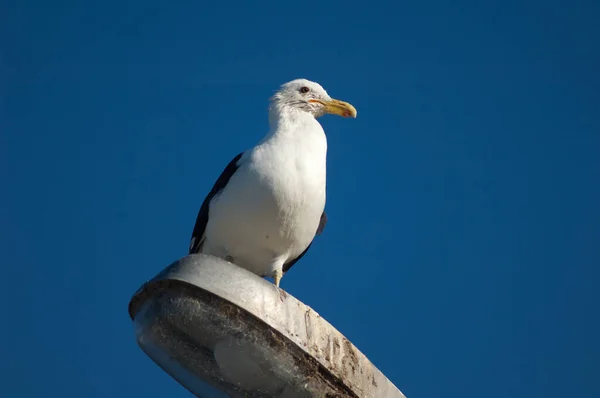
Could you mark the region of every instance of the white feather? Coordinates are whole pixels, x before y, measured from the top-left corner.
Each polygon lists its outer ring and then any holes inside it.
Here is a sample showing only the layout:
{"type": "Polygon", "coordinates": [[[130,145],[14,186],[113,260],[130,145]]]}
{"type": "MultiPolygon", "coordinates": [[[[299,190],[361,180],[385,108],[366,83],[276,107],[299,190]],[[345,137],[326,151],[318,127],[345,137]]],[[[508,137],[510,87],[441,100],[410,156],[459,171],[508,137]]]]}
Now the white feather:
{"type": "Polygon", "coordinates": [[[300,87],[307,86],[322,98],[330,98],[318,84],[303,79],[287,83],[272,99],[269,115],[270,131],[256,147],[244,153],[239,162],[240,166],[221,193],[214,197],[210,204],[208,221],[202,252],[223,258],[231,257],[236,264],[262,276],[273,276],[275,271],[281,271],[283,264],[299,256],[309,245],[315,236],[326,202],[326,165],[327,141],[323,128],[315,118],[322,110],[304,101],[299,105],[296,97],[300,87]]]}

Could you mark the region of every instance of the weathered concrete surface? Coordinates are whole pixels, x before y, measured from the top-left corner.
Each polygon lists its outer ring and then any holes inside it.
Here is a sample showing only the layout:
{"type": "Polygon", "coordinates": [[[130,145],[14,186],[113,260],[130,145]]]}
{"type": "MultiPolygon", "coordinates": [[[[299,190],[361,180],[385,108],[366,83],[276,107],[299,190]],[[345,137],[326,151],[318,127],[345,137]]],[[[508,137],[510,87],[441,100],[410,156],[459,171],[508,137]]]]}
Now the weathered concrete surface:
{"type": "MultiPolygon", "coordinates": [[[[404,396],[365,356],[319,314],[290,295],[281,293],[274,285],[241,268],[212,256],[190,255],[174,263],[137,291],[130,303],[129,312],[135,324],[138,343],[149,356],[184,386],[198,396],[207,395],[205,382],[232,397],[320,397],[398,398],[404,396]]],[[[215,390],[211,390],[210,396],[218,396],[215,390]]]]}

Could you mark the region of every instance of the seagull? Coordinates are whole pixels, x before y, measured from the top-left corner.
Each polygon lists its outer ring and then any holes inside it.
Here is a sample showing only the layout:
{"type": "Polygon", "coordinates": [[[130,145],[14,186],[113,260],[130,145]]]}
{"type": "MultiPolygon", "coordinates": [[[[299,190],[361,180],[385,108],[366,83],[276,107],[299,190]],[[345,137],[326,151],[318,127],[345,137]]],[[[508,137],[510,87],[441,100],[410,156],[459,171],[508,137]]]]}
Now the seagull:
{"type": "Polygon", "coordinates": [[[349,103],[331,98],[320,84],[304,79],[297,79],[284,84],[270,99],[268,132],[256,146],[235,156],[223,171],[201,205],[192,234],[189,249],[189,254],[200,253],[216,256],[248,270],[261,277],[271,277],[278,289],[282,277],[309,249],[315,237],[323,232],[327,219],[324,209],[326,200],[326,162],[327,142],[325,133],[317,118],[329,114],[355,118],[357,110],[349,103]]]}

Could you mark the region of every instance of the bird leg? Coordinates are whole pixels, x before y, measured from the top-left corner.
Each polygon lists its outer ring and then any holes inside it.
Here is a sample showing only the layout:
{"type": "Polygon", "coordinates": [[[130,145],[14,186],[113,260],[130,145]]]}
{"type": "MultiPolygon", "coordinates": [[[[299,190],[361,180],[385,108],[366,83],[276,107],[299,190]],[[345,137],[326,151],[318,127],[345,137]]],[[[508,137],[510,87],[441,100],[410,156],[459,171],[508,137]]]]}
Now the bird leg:
{"type": "Polygon", "coordinates": [[[279,291],[280,299],[283,302],[287,297],[287,293],[282,289],[279,286],[281,280],[283,275],[283,273],[281,269],[276,269],[273,274],[274,283],[278,290],[279,291]]]}
{"type": "Polygon", "coordinates": [[[279,288],[280,281],[283,275],[283,274],[282,270],[278,269],[276,269],[273,274],[273,277],[275,286],[279,288]]]}

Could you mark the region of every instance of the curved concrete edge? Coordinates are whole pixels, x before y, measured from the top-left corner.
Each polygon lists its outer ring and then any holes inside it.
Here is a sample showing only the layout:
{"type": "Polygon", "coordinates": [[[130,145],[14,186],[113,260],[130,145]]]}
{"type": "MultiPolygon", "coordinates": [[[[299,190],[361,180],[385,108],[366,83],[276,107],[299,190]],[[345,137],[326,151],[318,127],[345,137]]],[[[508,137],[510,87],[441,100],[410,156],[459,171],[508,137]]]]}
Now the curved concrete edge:
{"type": "Polygon", "coordinates": [[[129,311],[132,320],[146,300],[152,296],[153,286],[170,280],[183,282],[214,294],[250,313],[280,333],[313,358],[352,391],[357,397],[372,398],[399,398],[404,396],[352,343],[316,312],[289,294],[284,294],[271,283],[233,264],[211,256],[196,254],[184,257],[169,266],[137,291],[130,302],[129,311]]]}

